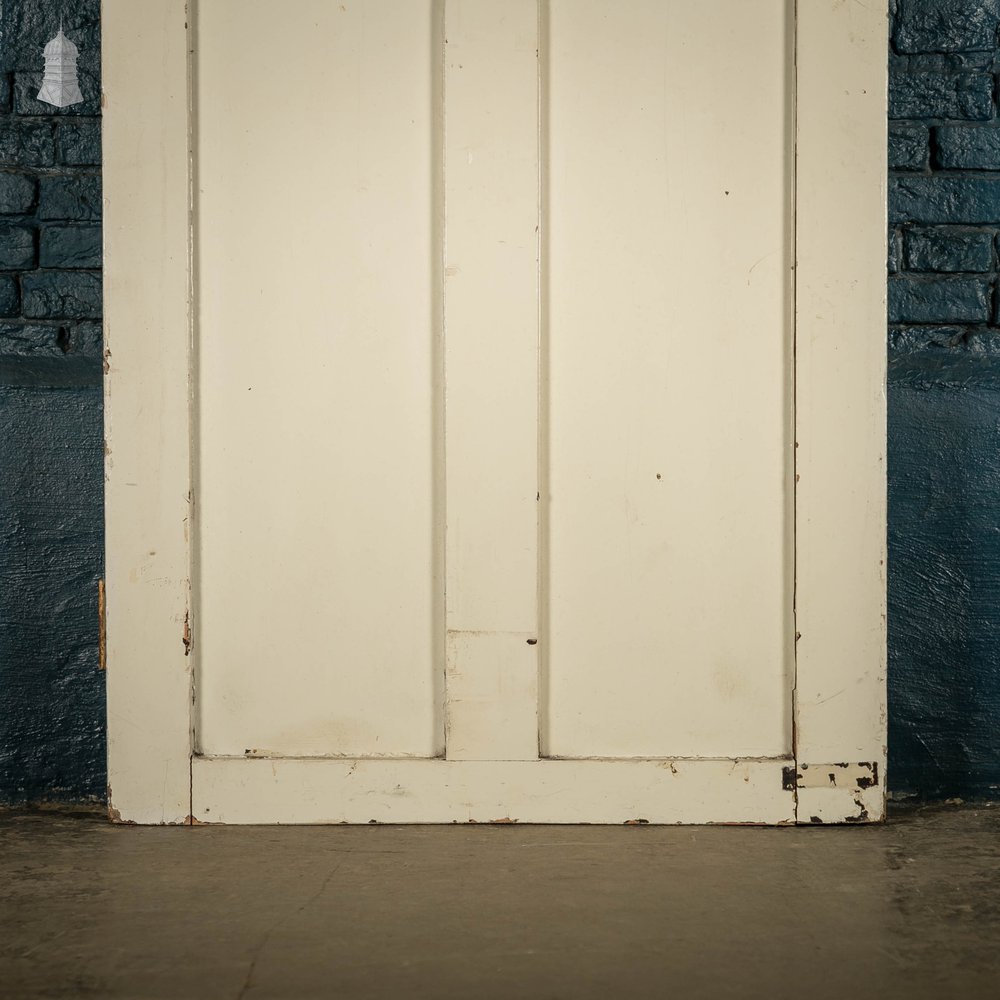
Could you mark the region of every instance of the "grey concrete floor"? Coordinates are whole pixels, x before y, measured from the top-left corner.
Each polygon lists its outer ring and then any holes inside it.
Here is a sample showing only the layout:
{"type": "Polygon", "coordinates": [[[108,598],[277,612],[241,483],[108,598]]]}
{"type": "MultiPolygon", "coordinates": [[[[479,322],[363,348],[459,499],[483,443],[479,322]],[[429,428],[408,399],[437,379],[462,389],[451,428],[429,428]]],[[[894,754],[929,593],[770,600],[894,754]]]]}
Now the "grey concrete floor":
{"type": "Polygon", "coordinates": [[[94,812],[0,811],[0,996],[12,1000],[41,997],[178,998],[568,998],[668,997],[673,998],[1000,998],[1000,809],[999,805],[897,809],[886,826],[833,828],[661,827],[262,827],[140,828],[109,825],[94,812]]]}

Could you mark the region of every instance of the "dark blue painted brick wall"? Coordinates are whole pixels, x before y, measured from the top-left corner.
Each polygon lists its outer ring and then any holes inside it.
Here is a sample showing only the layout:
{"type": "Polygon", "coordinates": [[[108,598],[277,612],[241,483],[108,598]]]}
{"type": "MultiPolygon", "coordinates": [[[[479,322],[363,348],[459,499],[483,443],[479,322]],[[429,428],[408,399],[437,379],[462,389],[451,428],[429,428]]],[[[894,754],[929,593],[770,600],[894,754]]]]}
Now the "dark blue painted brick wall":
{"type": "Polygon", "coordinates": [[[103,563],[101,365],[100,33],[98,0],[4,0],[0,7],[0,801],[100,798],[105,789],[104,682],[97,658],[97,583],[103,563]],[[85,103],[58,110],[35,100],[41,76],[43,45],[57,31],[61,15],[65,32],[79,46],[79,77],[85,103]]]}
{"type": "Polygon", "coordinates": [[[996,797],[1000,792],[1000,325],[997,254],[1000,231],[1000,123],[997,100],[999,0],[899,0],[893,6],[890,55],[889,203],[889,785],[898,793],[996,797]]]}
{"type": "MultiPolygon", "coordinates": [[[[997,102],[999,0],[893,0],[891,24],[889,430],[890,492],[890,787],[931,795],[996,794],[1000,788],[1000,299],[997,288],[997,242],[1000,231],[1000,123],[997,102]]],[[[104,684],[97,662],[96,582],[101,573],[100,212],[99,0],[3,0],[0,29],[0,575],[0,800],[99,797],[104,789],[104,684]],[[59,111],[35,101],[43,47],[61,16],[79,49],[84,105],[59,111]]]]}

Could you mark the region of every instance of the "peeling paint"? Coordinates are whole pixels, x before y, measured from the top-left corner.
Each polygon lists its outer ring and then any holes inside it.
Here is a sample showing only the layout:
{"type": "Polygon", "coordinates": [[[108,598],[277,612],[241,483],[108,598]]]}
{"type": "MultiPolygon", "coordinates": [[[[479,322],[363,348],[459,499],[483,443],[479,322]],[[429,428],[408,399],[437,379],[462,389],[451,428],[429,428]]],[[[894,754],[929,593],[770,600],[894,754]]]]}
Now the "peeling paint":
{"type": "Polygon", "coordinates": [[[844,818],[844,822],[849,823],[860,823],[867,822],[870,817],[869,813],[859,793],[854,796],[854,801],[859,811],[857,815],[849,815],[844,818]]]}
{"type": "Polygon", "coordinates": [[[837,762],[826,764],[811,764],[801,763],[794,767],[788,766],[783,769],[783,789],[790,790],[809,788],[832,788],[865,789],[879,785],[878,766],[877,762],[837,762]]]}
{"type": "MultiPolygon", "coordinates": [[[[857,779],[857,788],[862,789],[877,786],[879,782],[878,775],[878,767],[877,762],[871,762],[869,766],[870,768],[870,776],[859,776],[857,779]]],[[[859,767],[866,765],[859,764],[859,767]]]]}
{"type": "Polygon", "coordinates": [[[137,825],[135,821],[123,819],[119,810],[109,802],[108,807],[108,819],[112,824],[121,825],[137,825]]]}

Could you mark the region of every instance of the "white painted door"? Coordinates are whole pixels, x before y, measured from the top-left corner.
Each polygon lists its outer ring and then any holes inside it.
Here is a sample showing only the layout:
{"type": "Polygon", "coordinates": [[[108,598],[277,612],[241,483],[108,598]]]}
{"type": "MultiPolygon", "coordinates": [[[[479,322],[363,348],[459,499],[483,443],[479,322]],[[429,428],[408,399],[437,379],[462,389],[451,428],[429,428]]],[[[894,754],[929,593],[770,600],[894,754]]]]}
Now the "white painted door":
{"type": "Polygon", "coordinates": [[[885,11],[785,0],[316,0],[199,2],[108,0],[105,9],[109,488],[109,719],[112,814],[143,822],[783,822],[880,818],[884,772],[882,295],[885,11]],[[147,82],[146,118],[126,101],[147,82]]]}

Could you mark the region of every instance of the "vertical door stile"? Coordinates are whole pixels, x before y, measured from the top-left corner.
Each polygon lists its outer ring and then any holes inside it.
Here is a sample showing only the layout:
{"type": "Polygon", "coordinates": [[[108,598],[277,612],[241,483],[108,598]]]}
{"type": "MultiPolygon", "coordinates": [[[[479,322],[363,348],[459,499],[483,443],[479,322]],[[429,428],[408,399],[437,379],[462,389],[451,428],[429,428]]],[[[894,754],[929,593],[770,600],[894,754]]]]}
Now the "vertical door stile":
{"type": "Polygon", "coordinates": [[[150,824],[185,824],[191,813],[191,719],[192,669],[186,624],[190,606],[190,551],[189,332],[190,328],[189,199],[188,18],[183,0],[105,0],[102,11],[103,31],[104,183],[105,293],[104,330],[105,411],[108,806],[112,820],[150,824]],[[136,110],[135,93],[143,94],[141,114],[136,110]]]}
{"type": "Polygon", "coordinates": [[[797,769],[823,772],[830,761],[863,769],[861,777],[819,786],[801,781],[797,792],[799,819],[837,822],[881,819],[885,815],[886,715],[886,399],[885,302],[886,68],[887,22],[885,5],[797,4],[796,243],[796,624],[795,753],[797,769]],[[852,156],[835,160],[829,123],[851,138],[852,156]]]}
{"type": "Polygon", "coordinates": [[[536,0],[511,0],[502,4],[447,0],[445,8],[444,257],[446,533],[446,757],[451,760],[530,760],[538,758],[538,148],[538,14],[536,0]]]}

